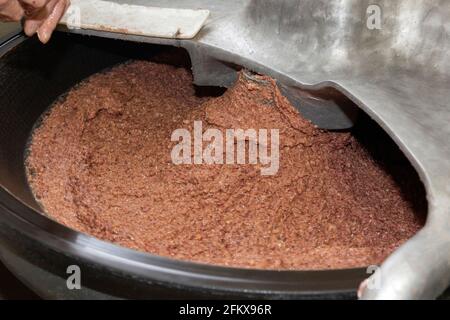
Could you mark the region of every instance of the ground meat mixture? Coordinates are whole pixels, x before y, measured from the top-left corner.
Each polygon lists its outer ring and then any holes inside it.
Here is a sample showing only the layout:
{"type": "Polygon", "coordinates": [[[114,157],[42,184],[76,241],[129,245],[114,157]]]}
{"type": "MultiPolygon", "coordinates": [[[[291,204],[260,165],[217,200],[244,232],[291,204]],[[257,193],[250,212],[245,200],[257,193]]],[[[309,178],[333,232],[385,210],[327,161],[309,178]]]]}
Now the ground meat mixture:
{"type": "MultiPolygon", "coordinates": [[[[192,84],[192,74],[185,68],[145,61],[133,61],[93,76],[73,89],[50,110],[34,133],[27,162],[29,180],[36,197],[47,215],[61,223],[75,229],[123,246],[167,257],[225,266],[271,269],[324,269],[356,267],[379,263],[398,246],[412,236],[422,226],[426,209],[422,187],[414,171],[396,148],[389,146],[389,141],[371,149],[364,146],[365,133],[358,139],[358,127],[351,133],[321,131],[302,118],[278,90],[275,81],[268,77],[241,73],[235,86],[218,97],[200,95],[192,84]],[[202,121],[203,128],[280,129],[280,165],[277,175],[261,176],[261,164],[232,165],[228,164],[173,164],[170,153],[177,142],[171,141],[172,131],[183,127],[192,132],[194,121],[202,121]],[[395,157],[387,153],[389,148],[394,149],[395,157]]],[[[372,138],[374,146],[385,138],[372,138]]]]}

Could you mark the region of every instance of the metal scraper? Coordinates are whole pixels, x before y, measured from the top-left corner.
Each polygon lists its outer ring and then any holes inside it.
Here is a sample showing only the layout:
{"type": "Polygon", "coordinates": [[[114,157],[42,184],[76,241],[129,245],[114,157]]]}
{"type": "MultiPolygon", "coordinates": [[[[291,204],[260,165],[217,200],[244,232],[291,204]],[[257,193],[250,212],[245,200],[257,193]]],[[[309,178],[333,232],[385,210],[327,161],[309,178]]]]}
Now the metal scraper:
{"type": "Polygon", "coordinates": [[[316,126],[321,129],[338,131],[349,130],[355,125],[360,111],[359,107],[347,97],[336,89],[330,87],[317,90],[302,90],[296,87],[292,87],[277,83],[281,92],[300,113],[304,117],[312,122],[316,126]]]}

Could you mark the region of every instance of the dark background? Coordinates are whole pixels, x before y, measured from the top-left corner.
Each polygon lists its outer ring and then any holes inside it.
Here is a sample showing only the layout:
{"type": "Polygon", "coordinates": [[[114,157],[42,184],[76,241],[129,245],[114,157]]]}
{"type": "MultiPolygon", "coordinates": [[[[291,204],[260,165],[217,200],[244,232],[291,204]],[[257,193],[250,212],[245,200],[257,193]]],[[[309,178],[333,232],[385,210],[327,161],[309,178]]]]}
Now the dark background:
{"type": "Polygon", "coordinates": [[[4,265],[0,263],[0,300],[19,299],[37,299],[38,297],[32,292],[28,289],[8,271],[4,265]]]}

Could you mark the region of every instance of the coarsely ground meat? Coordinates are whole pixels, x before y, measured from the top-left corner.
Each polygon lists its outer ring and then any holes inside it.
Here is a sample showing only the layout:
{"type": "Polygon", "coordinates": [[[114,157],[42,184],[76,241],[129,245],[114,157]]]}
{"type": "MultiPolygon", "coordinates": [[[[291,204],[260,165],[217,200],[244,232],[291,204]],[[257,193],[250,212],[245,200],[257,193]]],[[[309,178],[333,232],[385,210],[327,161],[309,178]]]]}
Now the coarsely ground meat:
{"type": "Polygon", "coordinates": [[[131,248],[173,258],[227,266],[272,269],[327,269],[356,267],[379,263],[397,247],[421,228],[426,210],[422,187],[414,171],[396,148],[383,144],[380,150],[365,148],[355,133],[324,132],[303,119],[278,90],[273,79],[256,75],[257,81],[250,80],[241,74],[237,84],[219,97],[198,96],[192,84],[192,76],[186,69],[145,61],[134,61],[93,76],[71,90],[65,98],[57,102],[34,133],[27,163],[30,183],[46,214],[64,225],[114,243],[131,248]],[[275,176],[261,176],[259,165],[174,165],[171,160],[171,133],[178,128],[192,129],[194,120],[203,121],[203,129],[212,128],[276,128],[280,130],[280,168],[275,176]]]}

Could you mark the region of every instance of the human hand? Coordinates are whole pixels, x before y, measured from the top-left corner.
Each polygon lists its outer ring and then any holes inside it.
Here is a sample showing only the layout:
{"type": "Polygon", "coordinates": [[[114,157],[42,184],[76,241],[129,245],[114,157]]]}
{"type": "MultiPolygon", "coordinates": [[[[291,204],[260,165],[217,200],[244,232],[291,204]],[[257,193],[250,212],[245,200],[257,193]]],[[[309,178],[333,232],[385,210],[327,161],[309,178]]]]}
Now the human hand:
{"type": "Polygon", "coordinates": [[[51,36],[59,21],[62,17],[70,4],[70,0],[0,0],[0,21],[17,21],[24,20],[24,31],[27,36],[31,36],[37,33],[39,40],[43,43],[47,43],[51,36]]]}

